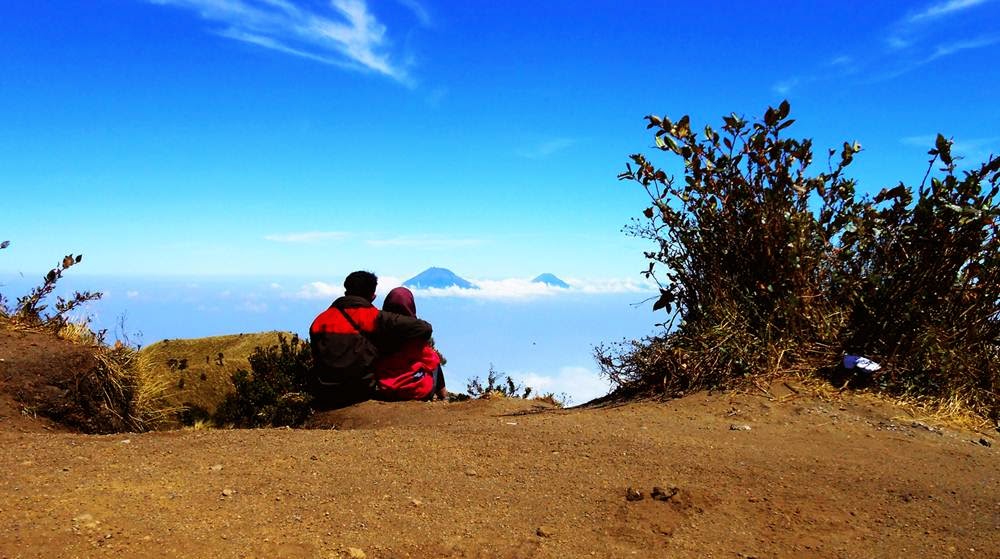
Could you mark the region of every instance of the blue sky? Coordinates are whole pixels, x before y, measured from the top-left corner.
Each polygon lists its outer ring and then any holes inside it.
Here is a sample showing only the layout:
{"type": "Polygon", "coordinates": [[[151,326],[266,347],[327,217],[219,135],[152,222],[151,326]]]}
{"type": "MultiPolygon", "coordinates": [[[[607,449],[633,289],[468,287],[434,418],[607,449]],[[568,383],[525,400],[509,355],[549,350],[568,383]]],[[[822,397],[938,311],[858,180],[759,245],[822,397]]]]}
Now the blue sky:
{"type": "Polygon", "coordinates": [[[641,192],[614,179],[630,152],[651,150],[643,114],[691,115],[695,123],[714,123],[730,111],[752,116],[788,97],[797,121],[793,134],[814,138],[819,149],[856,139],[866,147],[853,172],[864,192],[921,177],[932,138],[939,131],[956,138],[956,151],[979,161],[1000,150],[1000,71],[1000,2],[985,0],[933,0],[926,2],[587,2],[437,2],[430,0],[86,0],[6,2],[0,22],[0,171],[3,235],[14,243],[0,258],[0,272],[42,273],[67,251],[86,254],[83,274],[293,276],[337,284],[344,273],[360,267],[403,279],[431,265],[446,266],[466,277],[495,280],[547,272],[588,281],[637,278],[644,244],[620,234],[620,227],[644,208],[641,192]]]}
{"type": "Polygon", "coordinates": [[[1000,0],[664,2],[357,0],[33,0],[0,6],[0,239],[13,241],[0,255],[0,290],[11,299],[23,293],[67,252],[85,254],[83,265],[71,271],[61,288],[103,291],[106,299],[86,310],[96,327],[142,332],[141,341],[274,329],[304,332],[312,317],[338,295],[344,274],[364,267],[380,274],[382,292],[430,266],[445,266],[480,285],[478,291],[418,292],[418,311],[431,322],[449,360],[448,379],[457,388],[492,365],[544,391],[567,392],[579,403],[605,390],[591,356],[591,344],[650,334],[661,319],[641,304],[651,286],[641,281],[643,241],[625,237],[619,230],[647,205],[643,192],[615,179],[631,152],[654,153],[643,115],[690,115],[697,129],[732,112],[752,117],[787,97],[797,122],[790,133],[814,139],[817,151],[858,140],[865,148],[852,167],[862,193],[922,178],[935,133],[954,137],[956,152],[977,163],[1000,151],[1000,0]],[[526,281],[545,271],[569,281],[571,289],[546,288],[526,281]]]}

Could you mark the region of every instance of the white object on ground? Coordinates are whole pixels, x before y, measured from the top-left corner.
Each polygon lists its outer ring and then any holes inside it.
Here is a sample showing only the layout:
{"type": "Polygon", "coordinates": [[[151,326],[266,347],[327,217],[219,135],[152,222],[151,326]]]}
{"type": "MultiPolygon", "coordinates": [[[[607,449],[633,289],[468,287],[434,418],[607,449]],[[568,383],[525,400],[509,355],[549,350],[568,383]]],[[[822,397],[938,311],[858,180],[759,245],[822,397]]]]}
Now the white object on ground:
{"type": "Polygon", "coordinates": [[[843,362],[844,369],[852,369],[857,368],[869,373],[875,372],[881,370],[881,365],[864,357],[853,355],[845,355],[843,362]]]}

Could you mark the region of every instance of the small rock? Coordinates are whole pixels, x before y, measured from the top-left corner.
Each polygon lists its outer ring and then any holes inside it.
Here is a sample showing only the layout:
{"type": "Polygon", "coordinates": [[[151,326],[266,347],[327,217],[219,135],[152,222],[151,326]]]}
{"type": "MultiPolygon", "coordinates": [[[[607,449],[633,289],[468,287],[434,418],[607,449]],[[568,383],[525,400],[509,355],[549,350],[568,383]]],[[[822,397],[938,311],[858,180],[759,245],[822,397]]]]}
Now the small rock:
{"type": "Polygon", "coordinates": [[[675,487],[670,487],[668,491],[664,491],[661,487],[653,487],[651,494],[651,497],[655,500],[664,501],[668,501],[675,496],[679,492],[679,488],[675,487]]]}
{"type": "Polygon", "coordinates": [[[980,438],[979,440],[979,444],[986,447],[990,447],[993,445],[992,444],[988,439],[984,438],[980,438]]]}
{"type": "Polygon", "coordinates": [[[311,455],[310,458],[310,460],[315,461],[319,460],[317,459],[319,458],[315,455],[311,455]]]}
{"type": "Polygon", "coordinates": [[[553,537],[554,533],[551,529],[545,526],[541,526],[537,528],[536,533],[539,537],[548,538],[553,537]]]}
{"type": "Polygon", "coordinates": [[[94,519],[93,515],[86,513],[77,516],[73,518],[73,523],[78,527],[89,529],[96,529],[100,523],[100,521],[94,519]]]}
{"type": "Polygon", "coordinates": [[[743,425],[731,424],[729,427],[730,430],[735,431],[751,431],[751,426],[747,425],[743,425]]]}
{"type": "Polygon", "coordinates": [[[224,468],[222,464],[215,464],[211,466],[210,465],[209,470],[214,471],[220,471],[224,468]]]}
{"type": "Polygon", "coordinates": [[[914,428],[919,428],[939,435],[943,434],[940,428],[934,427],[918,421],[913,421],[910,426],[914,428]]]}
{"type": "Polygon", "coordinates": [[[125,439],[121,441],[121,444],[130,444],[131,442],[131,440],[129,439],[125,439]]]}
{"type": "Polygon", "coordinates": [[[366,555],[364,551],[359,548],[349,547],[348,550],[348,556],[352,559],[366,559],[366,555]]]}
{"type": "Polygon", "coordinates": [[[643,494],[639,491],[630,486],[626,490],[626,499],[631,502],[638,501],[643,499],[643,494]]]}
{"type": "Polygon", "coordinates": [[[471,477],[475,477],[479,474],[473,469],[467,469],[465,472],[466,475],[471,477]]]}
{"type": "Polygon", "coordinates": [[[221,491],[222,496],[227,497],[231,497],[235,492],[234,490],[227,488],[226,488],[221,491]]]}
{"type": "Polygon", "coordinates": [[[413,498],[415,499],[411,499],[411,504],[418,507],[423,505],[423,503],[421,500],[417,499],[413,498]]]}

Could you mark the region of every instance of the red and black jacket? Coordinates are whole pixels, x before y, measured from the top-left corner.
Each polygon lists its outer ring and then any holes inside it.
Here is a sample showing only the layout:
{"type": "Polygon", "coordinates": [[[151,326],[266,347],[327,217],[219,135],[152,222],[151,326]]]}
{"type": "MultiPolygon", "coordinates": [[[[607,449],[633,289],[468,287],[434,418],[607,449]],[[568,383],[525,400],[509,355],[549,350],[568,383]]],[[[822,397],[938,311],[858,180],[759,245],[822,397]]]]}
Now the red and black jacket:
{"type": "Polygon", "coordinates": [[[344,296],[334,301],[332,306],[317,316],[310,327],[310,337],[314,359],[314,366],[318,375],[325,376],[327,364],[331,362],[330,356],[342,355],[345,347],[356,345],[358,335],[362,335],[343,315],[337,307],[342,308],[363,331],[376,347],[380,355],[386,355],[397,351],[407,342],[413,340],[428,341],[433,333],[430,323],[417,318],[378,310],[366,298],[355,296],[344,296]]]}

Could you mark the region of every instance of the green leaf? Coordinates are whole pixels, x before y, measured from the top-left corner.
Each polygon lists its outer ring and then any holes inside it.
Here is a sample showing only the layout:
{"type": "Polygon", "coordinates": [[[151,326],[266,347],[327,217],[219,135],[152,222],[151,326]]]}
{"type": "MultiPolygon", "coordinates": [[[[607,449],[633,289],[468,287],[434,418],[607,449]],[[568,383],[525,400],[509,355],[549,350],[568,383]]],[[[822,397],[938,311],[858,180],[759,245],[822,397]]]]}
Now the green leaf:
{"type": "Polygon", "coordinates": [[[939,133],[936,138],[935,145],[937,152],[943,163],[950,166],[953,162],[950,149],[951,151],[952,142],[939,133]]]}
{"type": "Polygon", "coordinates": [[[690,136],[690,120],[688,115],[684,115],[675,125],[674,135],[678,138],[684,138],[690,136]]]}
{"type": "Polygon", "coordinates": [[[776,110],[770,106],[765,113],[764,117],[764,121],[765,125],[771,127],[777,124],[779,118],[776,110]]]}
{"type": "Polygon", "coordinates": [[[790,119],[786,121],[777,126],[776,129],[778,131],[782,130],[790,126],[796,122],[795,119],[790,119]]]}
{"type": "Polygon", "coordinates": [[[890,199],[900,198],[908,192],[908,188],[902,183],[891,189],[882,189],[874,200],[875,204],[880,203],[890,199]]]}
{"type": "Polygon", "coordinates": [[[672,303],[674,302],[676,298],[674,294],[661,288],[660,292],[660,296],[653,306],[653,312],[663,308],[670,312],[672,303]]]}
{"type": "Polygon", "coordinates": [[[779,106],[778,111],[778,118],[783,119],[787,117],[790,111],[790,105],[787,100],[783,100],[779,106]]]}

